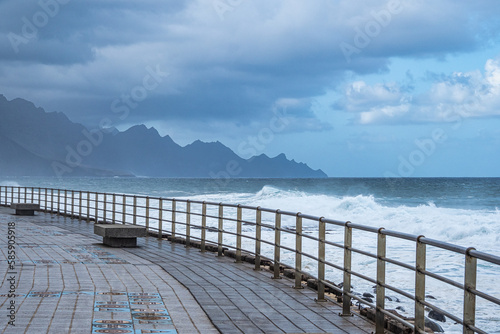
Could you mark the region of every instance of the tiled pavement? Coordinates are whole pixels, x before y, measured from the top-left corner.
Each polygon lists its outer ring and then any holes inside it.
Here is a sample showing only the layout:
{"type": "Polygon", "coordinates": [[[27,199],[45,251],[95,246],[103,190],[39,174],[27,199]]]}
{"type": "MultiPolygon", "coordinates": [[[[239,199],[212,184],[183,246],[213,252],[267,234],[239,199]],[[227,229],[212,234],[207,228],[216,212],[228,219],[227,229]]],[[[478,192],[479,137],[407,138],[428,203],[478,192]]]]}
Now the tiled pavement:
{"type": "Polygon", "coordinates": [[[0,207],[0,250],[2,254],[0,274],[4,275],[0,288],[0,330],[6,333],[110,333],[114,332],[127,333],[217,333],[217,329],[223,333],[369,333],[375,329],[371,323],[357,316],[344,318],[339,316],[340,308],[332,303],[318,303],[314,301],[315,292],[308,289],[297,290],[291,288],[292,283],[289,279],[272,280],[268,271],[253,271],[253,266],[246,263],[234,263],[234,259],[220,257],[178,244],[173,244],[150,237],[138,239],[139,248],[118,249],[102,246],[102,238],[94,235],[91,223],[39,213],[36,217],[20,217],[10,215],[10,209],[0,207]],[[16,271],[16,306],[15,329],[8,324],[8,306],[12,298],[8,298],[9,280],[7,261],[7,222],[16,222],[16,271]]]}
{"type": "Polygon", "coordinates": [[[168,274],[159,266],[128,251],[103,246],[99,237],[92,235],[92,224],[39,213],[36,217],[11,216],[9,209],[0,208],[0,273],[2,277],[0,288],[0,333],[58,333],[131,333],[135,334],[150,333],[219,333],[188,290],[168,274]],[[8,222],[15,222],[15,268],[9,268],[7,260],[8,252],[8,222]],[[17,312],[9,325],[9,308],[13,300],[17,312]],[[18,296],[14,299],[9,294],[11,286],[13,282],[12,291],[18,296]]]}

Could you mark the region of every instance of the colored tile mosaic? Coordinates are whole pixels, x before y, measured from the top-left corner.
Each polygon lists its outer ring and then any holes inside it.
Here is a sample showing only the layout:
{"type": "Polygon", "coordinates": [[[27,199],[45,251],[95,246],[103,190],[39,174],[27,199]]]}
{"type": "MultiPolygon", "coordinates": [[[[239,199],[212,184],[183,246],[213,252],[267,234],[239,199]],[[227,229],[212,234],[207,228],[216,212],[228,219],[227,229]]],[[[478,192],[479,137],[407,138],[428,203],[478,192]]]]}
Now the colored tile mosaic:
{"type": "Polygon", "coordinates": [[[102,292],[97,292],[96,295],[105,296],[127,296],[129,300],[113,301],[109,300],[101,301],[94,301],[94,317],[99,319],[93,320],[92,329],[92,333],[122,333],[145,334],[151,333],[166,334],[177,334],[176,329],[162,329],[161,326],[173,326],[172,320],[159,293],[148,293],[102,292]],[[132,320],[105,319],[107,314],[112,314],[115,312],[124,313],[129,312],[132,320]]]}
{"type": "Polygon", "coordinates": [[[37,297],[41,298],[52,297],[61,297],[62,292],[58,291],[59,292],[52,292],[46,291],[38,292],[32,291],[26,296],[29,297],[37,297]]]}

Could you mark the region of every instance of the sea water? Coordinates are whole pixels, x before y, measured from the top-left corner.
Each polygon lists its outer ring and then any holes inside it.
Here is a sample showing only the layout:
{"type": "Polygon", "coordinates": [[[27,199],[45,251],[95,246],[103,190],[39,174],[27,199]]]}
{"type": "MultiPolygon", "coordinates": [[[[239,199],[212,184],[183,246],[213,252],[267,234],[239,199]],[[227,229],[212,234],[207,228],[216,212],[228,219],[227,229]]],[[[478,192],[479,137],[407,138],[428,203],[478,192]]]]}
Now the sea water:
{"type": "MultiPolygon", "coordinates": [[[[26,178],[0,179],[0,185],[28,186],[143,195],[158,197],[200,200],[255,206],[301,213],[403,232],[427,237],[466,247],[473,247],[480,251],[500,256],[500,178],[339,178],[317,179],[223,179],[115,178],[26,178]]],[[[427,246],[427,269],[463,284],[464,256],[427,246]]],[[[461,318],[463,291],[429,278],[426,282],[426,294],[436,298],[427,300],[461,318]]],[[[500,299],[500,267],[478,260],[478,289],[500,299]]],[[[500,308],[477,297],[476,326],[492,333],[500,333],[500,308]]],[[[387,237],[388,257],[415,265],[415,244],[387,237]]],[[[386,270],[387,282],[410,293],[414,293],[414,272],[388,264],[386,270]]],[[[376,236],[366,232],[353,231],[353,247],[376,253],[376,236]]],[[[376,260],[362,256],[353,255],[353,270],[375,277],[376,260]]],[[[406,316],[413,316],[412,302],[396,294],[386,290],[386,294],[401,302],[387,301],[385,307],[400,308],[400,313],[406,316]]],[[[327,261],[342,264],[343,252],[327,246],[327,261]]],[[[353,279],[354,292],[373,292],[371,283],[358,279],[353,279]]],[[[329,227],[327,240],[343,243],[343,230],[329,227]]],[[[462,328],[449,319],[441,324],[447,333],[460,333],[462,328]]],[[[304,238],[303,252],[317,255],[317,243],[304,238]]],[[[317,223],[304,220],[304,232],[317,237],[318,228],[317,223]]],[[[316,262],[304,258],[303,269],[315,275],[317,268],[316,262]]],[[[337,283],[342,282],[342,273],[329,270],[326,277],[337,283]]],[[[283,234],[282,244],[293,248],[295,238],[293,234],[283,234]]],[[[284,251],[282,261],[293,266],[294,255],[284,251]]],[[[294,228],[294,219],[283,219],[283,228],[294,228]]],[[[273,241],[272,231],[263,230],[263,237],[273,241]]],[[[244,233],[251,235],[253,227],[245,226],[244,233]]]]}

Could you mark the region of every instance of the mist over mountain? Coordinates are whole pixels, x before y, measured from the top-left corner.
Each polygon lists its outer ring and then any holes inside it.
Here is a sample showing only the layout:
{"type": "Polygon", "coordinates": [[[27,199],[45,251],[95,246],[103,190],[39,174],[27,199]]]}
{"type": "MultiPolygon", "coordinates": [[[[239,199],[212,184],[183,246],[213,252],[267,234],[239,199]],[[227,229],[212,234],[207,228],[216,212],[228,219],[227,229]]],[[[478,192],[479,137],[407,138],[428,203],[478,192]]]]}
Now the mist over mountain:
{"type": "Polygon", "coordinates": [[[115,129],[98,128],[89,130],[82,125],[71,121],[61,112],[47,112],[28,101],[19,98],[9,101],[0,94],[0,176],[135,176],[158,177],[197,177],[218,178],[241,177],[296,177],[315,178],[328,176],[320,170],[313,170],[305,164],[288,160],[284,154],[271,158],[263,154],[245,160],[219,142],[206,143],[198,140],[184,147],[177,144],[168,136],[163,137],[153,128],[148,128],[143,125],[136,125],[121,133],[115,129]]]}

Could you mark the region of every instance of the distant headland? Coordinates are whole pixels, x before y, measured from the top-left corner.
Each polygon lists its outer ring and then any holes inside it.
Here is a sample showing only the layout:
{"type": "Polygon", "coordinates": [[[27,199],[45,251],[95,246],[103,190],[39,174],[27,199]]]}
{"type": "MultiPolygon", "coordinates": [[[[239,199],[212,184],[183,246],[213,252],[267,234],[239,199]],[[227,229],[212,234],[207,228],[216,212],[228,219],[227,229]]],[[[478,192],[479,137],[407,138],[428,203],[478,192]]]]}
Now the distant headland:
{"type": "Polygon", "coordinates": [[[272,158],[263,154],[246,159],[242,158],[230,149],[218,141],[209,143],[198,140],[186,146],[180,146],[168,136],[162,137],[157,130],[141,124],[122,132],[101,124],[94,129],[88,129],[82,125],[69,120],[65,114],[58,112],[46,112],[29,101],[18,98],[10,101],[0,94],[0,176],[54,176],[58,177],[77,176],[136,176],[159,177],[244,178],[260,177],[295,178],[323,178],[328,176],[321,170],[313,170],[306,164],[287,159],[284,153],[272,158]]]}

